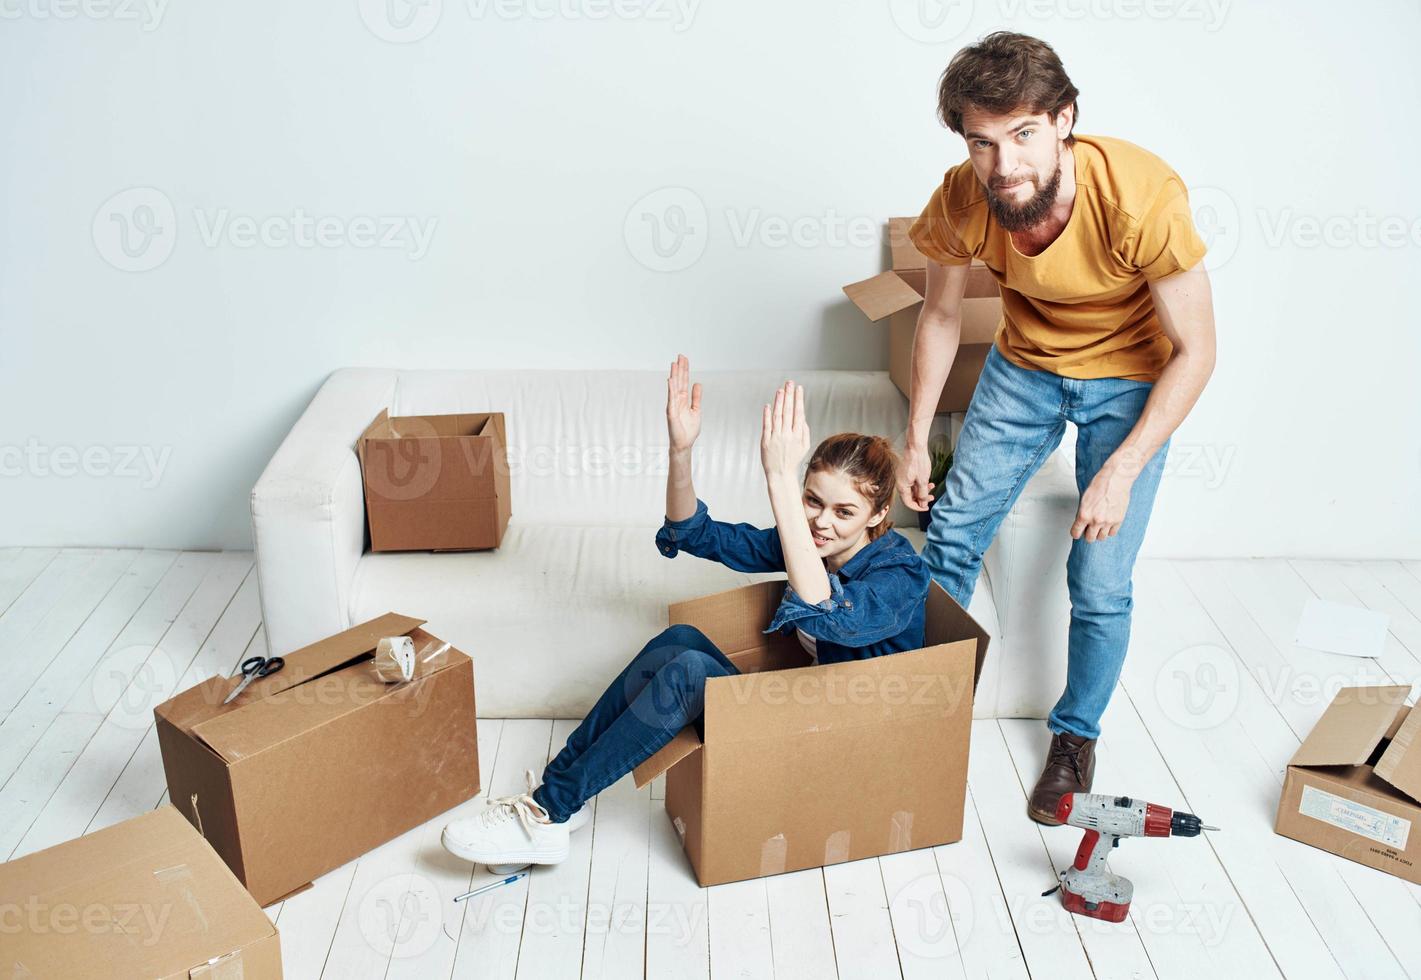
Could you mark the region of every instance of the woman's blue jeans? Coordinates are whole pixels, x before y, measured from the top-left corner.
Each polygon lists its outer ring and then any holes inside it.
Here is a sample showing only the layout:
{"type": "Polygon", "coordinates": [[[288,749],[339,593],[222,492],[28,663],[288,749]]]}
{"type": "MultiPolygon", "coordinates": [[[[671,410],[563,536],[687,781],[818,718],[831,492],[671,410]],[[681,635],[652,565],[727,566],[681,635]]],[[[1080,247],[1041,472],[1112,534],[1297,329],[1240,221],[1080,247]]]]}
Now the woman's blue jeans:
{"type": "MultiPolygon", "coordinates": [[[[1080,380],[1018,367],[992,347],[969,407],[945,484],[934,504],[923,555],[936,581],[965,609],[974,591],[984,552],[1030,478],[1059,444],[1068,421],[1077,426],[1076,481],[1081,494],[1138,422],[1153,383],[1112,378],[1080,380]]],[[[1099,723],[1118,680],[1130,639],[1133,567],[1146,530],[1170,443],[1166,441],[1140,472],[1133,485],[1125,518],[1117,534],[1094,543],[1079,538],[1072,543],[1067,564],[1067,581],[1071,602],[1066,689],[1047,719],[1050,730],[1097,739],[1099,723]]]]}
{"type": "Polygon", "coordinates": [[[555,822],[565,822],[583,803],[611,785],[672,740],[676,733],[703,714],[706,679],[740,673],[736,667],[700,630],[688,625],[673,625],[651,640],[608,687],[583,721],[568,738],[565,746],[544,770],[542,783],[532,795],[555,822]]]}

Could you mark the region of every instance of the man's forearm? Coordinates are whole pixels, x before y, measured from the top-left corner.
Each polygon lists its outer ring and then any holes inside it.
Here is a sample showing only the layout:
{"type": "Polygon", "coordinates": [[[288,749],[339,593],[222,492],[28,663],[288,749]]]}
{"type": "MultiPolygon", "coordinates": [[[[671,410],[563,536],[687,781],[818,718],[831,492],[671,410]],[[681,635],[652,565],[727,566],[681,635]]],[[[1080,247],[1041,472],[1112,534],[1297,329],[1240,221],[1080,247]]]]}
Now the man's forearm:
{"type": "Polygon", "coordinates": [[[1126,438],[1104,464],[1110,467],[1116,467],[1133,477],[1139,473],[1183,422],[1199,398],[1213,370],[1214,362],[1212,355],[1177,351],[1167,363],[1150,393],[1140,417],[1126,438]]]}
{"type": "Polygon", "coordinates": [[[944,386],[959,347],[961,324],[960,317],[941,317],[927,316],[925,311],[920,317],[916,328],[911,361],[911,390],[907,436],[907,445],[926,444],[944,386]]]}
{"type": "Polygon", "coordinates": [[[669,520],[676,521],[684,520],[695,515],[697,507],[697,500],[692,481],[692,452],[690,448],[683,450],[670,449],[666,501],[666,516],[669,520]]]}

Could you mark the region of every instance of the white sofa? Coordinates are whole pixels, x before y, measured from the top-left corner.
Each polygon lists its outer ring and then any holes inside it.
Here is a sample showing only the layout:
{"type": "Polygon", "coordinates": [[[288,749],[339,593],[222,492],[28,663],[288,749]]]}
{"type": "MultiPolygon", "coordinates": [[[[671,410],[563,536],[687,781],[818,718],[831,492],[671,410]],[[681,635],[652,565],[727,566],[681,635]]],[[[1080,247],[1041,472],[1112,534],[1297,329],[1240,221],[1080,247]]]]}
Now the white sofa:
{"type": "MultiPolygon", "coordinates": [[[[628,659],[666,625],[667,603],[776,576],[743,574],[689,555],[666,560],[653,543],[666,506],[665,374],[651,371],[430,370],[342,369],[330,376],[274,455],[252,492],[251,509],[263,615],[269,650],[282,654],[390,610],[427,618],[430,630],[472,655],[481,716],[580,718],[628,659]],[[355,439],[382,408],[396,415],[497,411],[506,413],[513,516],[501,548],[489,552],[369,554],[355,439]]],[[[1068,456],[1058,450],[1028,486],[990,549],[969,611],[993,636],[976,701],[977,717],[1044,717],[1063,687],[1068,612],[1064,570],[1077,495],[1068,456]]],[[[773,522],[757,457],[761,406],[787,374],[758,370],[695,373],[704,390],[704,420],[693,468],[696,491],[717,519],[768,526],[773,522]]],[[[884,434],[901,446],[907,403],[885,372],[799,371],[788,374],[806,387],[813,440],[842,430],[884,434]]],[[[922,548],[915,513],[896,503],[894,524],[922,548]]]]}

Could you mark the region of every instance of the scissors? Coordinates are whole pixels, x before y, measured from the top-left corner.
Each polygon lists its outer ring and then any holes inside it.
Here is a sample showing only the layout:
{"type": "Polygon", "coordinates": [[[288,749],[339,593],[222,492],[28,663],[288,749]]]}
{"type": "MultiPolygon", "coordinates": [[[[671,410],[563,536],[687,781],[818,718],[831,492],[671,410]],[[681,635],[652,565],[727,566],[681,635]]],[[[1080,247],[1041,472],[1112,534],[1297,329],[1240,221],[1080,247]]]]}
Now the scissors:
{"type": "Polygon", "coordinates": [[[226,698],[221,704],[226,705],[235,699],[254,679],[267,676],[284,668],[284,659],[280,657],[263,658],[257,655],[244,661],[241,666],[241,671],[244,676],[241,682],[226,698]]]}

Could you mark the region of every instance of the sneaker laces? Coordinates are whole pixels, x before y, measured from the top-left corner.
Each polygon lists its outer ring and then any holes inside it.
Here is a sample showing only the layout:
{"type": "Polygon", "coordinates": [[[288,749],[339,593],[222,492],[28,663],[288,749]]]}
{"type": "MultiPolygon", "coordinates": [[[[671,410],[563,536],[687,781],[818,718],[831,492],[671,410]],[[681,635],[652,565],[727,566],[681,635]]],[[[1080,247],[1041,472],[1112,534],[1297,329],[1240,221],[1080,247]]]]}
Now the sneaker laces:
{"type": "Polygon", "coordinates": [[[536,785],[534,774],[531,769],[526,769],[525,776],[528,788],[526,792],[488,799],[488,806],[480,816],[481,822],[486,826],[496,825],[517,817],[525,833],[531,840],[534,836],[533,823],[547,823],[546,819],[540,819],[539,814],[546,816],[546,812],[531,795],[536,785]]]}

